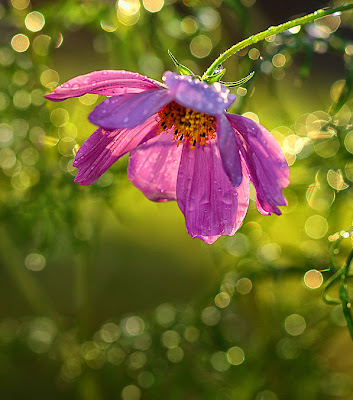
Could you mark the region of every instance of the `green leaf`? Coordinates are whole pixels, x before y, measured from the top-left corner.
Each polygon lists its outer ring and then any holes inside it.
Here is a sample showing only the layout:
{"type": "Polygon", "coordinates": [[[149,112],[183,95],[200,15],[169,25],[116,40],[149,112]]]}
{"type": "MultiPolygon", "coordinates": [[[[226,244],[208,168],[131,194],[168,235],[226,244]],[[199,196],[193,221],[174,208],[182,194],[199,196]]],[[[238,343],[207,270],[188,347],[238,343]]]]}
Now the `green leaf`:
{"type": "Polygon", "coordinates": [[[237,87],[242,85],[248,81],[254,76],[255,72],[253,71],[247,76],[237,81],[233,82],[223,82],[221,81],[222,84],[228,87],[237,87]]]}
{"type": "Polygon", "coordinates": [[[210,76],[206,76],[204,79],[201,79],[209,84],[220,81],[221,77],[222,78],[226,71],[226,69],[223,69],[218,72],[217,72],[210,76]]]}
{"type": "Polygon", "coordinates": [[[330,109],[330,114],[333,115],[337,114],[348,100],[352,93],[353,89],[353,62],[350,62],[348,69],[347,77],[343,88],[336,103],[333,104],[330,109]]]}
{"type": "Polygon", "coordinates": [[[190,69],[183,65],[178,62],[177,60],[169,50],[168,49],[168,53],[171,58],[173,62],[176,66],[178,70],[181,75],[189,75],[194,76],[194,74],[190,69]]]}

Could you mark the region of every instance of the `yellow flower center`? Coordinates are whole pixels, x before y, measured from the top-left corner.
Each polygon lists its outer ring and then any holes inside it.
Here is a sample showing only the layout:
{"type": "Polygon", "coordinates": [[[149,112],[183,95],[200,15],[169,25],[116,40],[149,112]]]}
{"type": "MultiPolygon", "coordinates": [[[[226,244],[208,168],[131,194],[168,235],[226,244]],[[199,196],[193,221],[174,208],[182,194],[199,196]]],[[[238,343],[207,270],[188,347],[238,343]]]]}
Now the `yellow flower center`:
{"type": "Polygon", "coordinates": [[[216,124],[215,118],[207,114],[198,112],[184,107],[172,101],[163,108],[158,114],[159,130],[158,134],[164,131],[167,131],[172,128],[174,132],[172,140],[176,142],[178,147],[182,141],[190,144],[190,149],[195,149],[196,143],[202,145],[206,145],[210,140],[215,138],[216,124]]]}

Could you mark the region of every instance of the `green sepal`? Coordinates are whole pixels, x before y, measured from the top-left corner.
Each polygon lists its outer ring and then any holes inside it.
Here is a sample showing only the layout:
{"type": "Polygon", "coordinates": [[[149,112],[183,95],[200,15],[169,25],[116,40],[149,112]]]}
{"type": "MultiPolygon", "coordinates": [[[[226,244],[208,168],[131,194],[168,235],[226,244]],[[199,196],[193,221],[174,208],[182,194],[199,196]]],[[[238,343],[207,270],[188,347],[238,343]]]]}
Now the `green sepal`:
{"type": "Polygon", "coordinates": [[[226,69],[223,69],[218,72],[213,74],[214,75],[208,76],[206,76],[205,78],[201,79],[209,84],[213,84],[212,83],[220,81],[221,77],[222,78],[226,71],[226,69]]]}
{"type": "Polygon", "coordinates": [[[177,60],[169,50],[168,49],[168,53],[176,67],[177,67],[178,71],[181,75],[189,75],[194,76],[194,74],[190,69],[183,65],[178,62],[177,60]]]}
{"type": "Polygon", "coordinates": [[[237,81],[233,82],[223,82],[221,81],[222,84],[227,87],[237,87],[242,85],[248,81],[254,76],[255,72],[253,71],[247,76],[237,81]]]}

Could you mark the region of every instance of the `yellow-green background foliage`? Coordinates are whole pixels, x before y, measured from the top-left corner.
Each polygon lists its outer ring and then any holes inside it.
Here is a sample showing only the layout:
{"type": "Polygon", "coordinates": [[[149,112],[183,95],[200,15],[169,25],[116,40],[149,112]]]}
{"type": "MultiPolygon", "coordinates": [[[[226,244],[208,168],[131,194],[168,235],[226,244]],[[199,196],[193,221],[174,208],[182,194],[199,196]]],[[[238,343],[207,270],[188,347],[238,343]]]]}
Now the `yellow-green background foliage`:
{"type": "MultiPolygon", "coordinates": [[[[210,247],[186,234],[183,216],[175,203],[151,203],[126,178],[127,156],[123,157],[90,188],[72,182],[77,170],[71,166],[75,151],[94,130],[86,116],[101,99],[92,94],[59,103],[46,102],[43,95],[70,78],[99,69],[128,69],[160,80],[163,70],[174,70],[167,49],[196,73],[202,73],[219,53],[245,37],[301,14],[328,4],[318,1],[305,1],[205,0],[104,0],[12,0],[0,6],[0,399],[156,400],[160,399],[299,400],[348,400],[353,398],[353,348],[340,305],[328,306],[321,299],[322,284],[333,274],[329,238],[352,225],[353,183],[353,119],[352,114],[353,56],[352,13],[330,17],[277,36],[242,51],[226,62],[226,80],[235,81],[255,70],[255,77],[244,86],[233,90],[238,99],[230,110],[260,121],[271,131],[280,144],[291,168],[291,184],[284,192],[290,205],[282,208],[283,216],[264,217],[257,212],[253,193],[245,223],[234,237],[223,237],[210,247]]],[[[343,263],[351,248],[350,238],[345,240],[337,257],[337,266],[343,263]]],[[[330,295],[338,297],[338,288],[333,287],[330,295]]]]}

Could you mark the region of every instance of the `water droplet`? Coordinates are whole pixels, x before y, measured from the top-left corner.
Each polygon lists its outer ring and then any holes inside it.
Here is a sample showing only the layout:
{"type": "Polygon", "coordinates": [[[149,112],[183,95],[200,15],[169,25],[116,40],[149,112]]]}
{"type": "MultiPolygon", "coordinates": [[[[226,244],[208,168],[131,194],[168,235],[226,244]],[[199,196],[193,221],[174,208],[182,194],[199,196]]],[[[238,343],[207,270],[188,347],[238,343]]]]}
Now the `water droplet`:
{"type": "Polygon", "coordinates": [[[103,71],[102,72],[103,75],[107,75],[108,73],[109,72],[105,70],[103,71]]]}
{"type": "Polygon", "coordinates": [[[210,204],[209,203],[209,197],[207,193],[205,193],[202,197],[200,203],[202,205],[210,204]]]}
{"type": "Polygon", "coordinates": [[[222,199],[224,204],[229,204],[230,206],[233,202],[233,194],[230,190],[229,192],[225,193],[222,199]]]}
{"type": "Polygon", "coordinates": [[[126,116],[123,120],[124,123],[128,122],[129,120],[128,116],[127,118],[126,116]]]}
{"type": "Polygon", "coordinates": [[[190,213],[191,212],[195,211],[195,204],[194,202],[190,202],[189,204],[188,202],[187,209],[190,213]]]}

